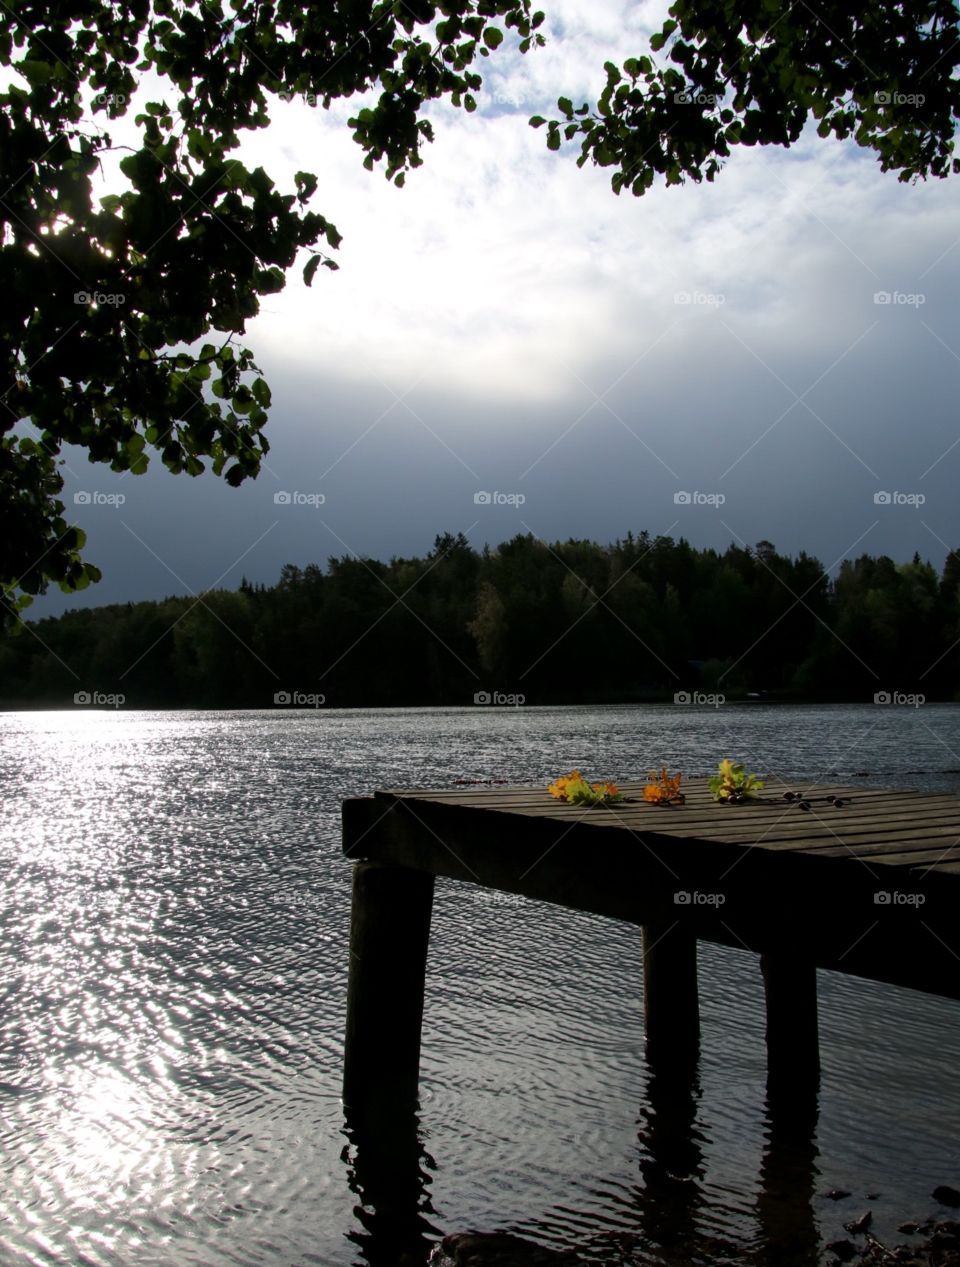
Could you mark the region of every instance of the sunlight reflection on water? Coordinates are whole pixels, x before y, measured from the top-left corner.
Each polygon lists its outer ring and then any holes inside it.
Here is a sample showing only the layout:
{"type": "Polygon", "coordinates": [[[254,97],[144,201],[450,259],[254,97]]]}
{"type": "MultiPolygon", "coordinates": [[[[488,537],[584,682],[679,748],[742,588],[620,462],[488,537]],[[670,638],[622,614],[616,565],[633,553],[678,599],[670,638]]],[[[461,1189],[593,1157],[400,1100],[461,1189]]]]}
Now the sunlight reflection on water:
{"type": "MultiPolygon", "coordinates": [[[[350,875],[339,849],[339,800],[382,785],[449,784],[459,777],[543,782],[574,763],[605,777],[644,775],[650,763],[704,773],[723,752],[784,773],[872,771],[870,782],[959,789],[960,709],[927,706],[921,718],[868,708],[736,709],[698,711],[666,708],[393,710],[332,713],[7,713],[0,724],[0,1155],[4,1184],[0,1262],[51,1267],[270,1267],[357,1263],[368,1240],[347,1181],[339,1093],[350,875]]],[[[547,1242],[581,1245],[598,1261],[630,1248],[661,1258],[650,1228],[684,1229],[691,1261],[704,1261],[711,1241],[753,1253],[773,1208],[761,1177],[784,1163],[769,1147],[764,1111],[761,990],[752,957],[712,947],[702,950],[704,1053],[696,1102],[657,1101],[644,1076],[639,943],[634,929],[525,901],[496,902],[466,886],[443,882],[438,891],[424,1039],[423,1124],[435,1228],[510,1226],[547,1242]],[[666,1186],[649,1153],[671,1120],[694,1132],[675,1164],[688,1176],[666,1186]]],[[[819,1195],[832,1185],[882,1193],[877,1226],[928,1213],[931,1187],[960,1179],[953,1075],[960,1052],[954,1005],[822,973],[824,1078],[810,1218],[831,1235],[848,1214],[819,1195]]]]}

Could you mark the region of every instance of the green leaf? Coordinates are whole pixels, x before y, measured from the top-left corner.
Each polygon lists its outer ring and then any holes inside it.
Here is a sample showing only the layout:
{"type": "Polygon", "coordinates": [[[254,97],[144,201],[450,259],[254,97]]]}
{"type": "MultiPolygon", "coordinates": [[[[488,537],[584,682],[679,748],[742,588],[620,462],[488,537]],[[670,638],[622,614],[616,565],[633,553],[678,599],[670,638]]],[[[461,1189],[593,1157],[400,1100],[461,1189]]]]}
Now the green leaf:
{"type": "Polygon", "coordinates": [[[308,287],[312,285],[313,278],[323,258],[321,254],[315,252],[309,259],[303,271],[303,280],[308,287]]]}
{"type": "Polygon", "coordinates": [[[298,200],[302,203],[307,201],[315,194],[318,184],[318,179],[316,175],[312,173],[303,171],[297,171],[294,177],[298,192],[298,200]]]}
{"type": "Polygon", "coordinates": [[[14,64],[14,68],[22,74],[32,86],[48,83],[53,76],[54,72],[53,66],[48,62],[37,59],[26,59],[14,64]]]}

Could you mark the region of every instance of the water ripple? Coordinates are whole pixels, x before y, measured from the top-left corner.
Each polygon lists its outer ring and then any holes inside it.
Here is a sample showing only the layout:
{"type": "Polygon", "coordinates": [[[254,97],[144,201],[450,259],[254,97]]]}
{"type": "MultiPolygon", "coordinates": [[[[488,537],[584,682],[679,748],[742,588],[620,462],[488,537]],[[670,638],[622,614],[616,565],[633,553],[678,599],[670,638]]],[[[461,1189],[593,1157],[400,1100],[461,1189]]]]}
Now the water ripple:
{"type": "Polygon", "coordinates": [[[347,1183],[378,1185],[344,1137],[339,1095],[350,891],[349,867],[339,853],[339,800],[384,786],[499,778],[542,782],[577,763],[599,776],[640,777],[652,763],[705,772],[722,752],[783,773],[960,791],[960,711],[928,705],[922,719],[867,708],[412,710],[315,714],[211,713],[4,714],[0,728],[0,1158],[4,1187],[0,1261],[13,1267],[336,1267],[370,1260],[384,1217],[387,1237],[499,1225],[554,1245],[577,1245],[592,1262],[705,1263],[734,1254],[790,1267],[850,1216],[821,1194],[830,1187],[851,1188],[858,1203],[876,1191],[875,1227],[891,1235],[899,1219],[928,1213],[934,1184],[960,1182],[959,1120],[951,1073],[960,1059],[954,1004],[821,973],[824,1080],[815,1140],[783,1140],[765,1116],[762,991],[755,956],[715,947],[700,948],[703,1056],[695,1084],[679,1095],[652,1084],[644,1062],[640,939],[637,929],[521,899],[507,903],[450,880],[438,883],[425,1015],[421,1131],[411,1150],[421,1211],[383,1213],[347,1183]],[[801,1248],[770,1258],[787,1228],[801,1248]]]}

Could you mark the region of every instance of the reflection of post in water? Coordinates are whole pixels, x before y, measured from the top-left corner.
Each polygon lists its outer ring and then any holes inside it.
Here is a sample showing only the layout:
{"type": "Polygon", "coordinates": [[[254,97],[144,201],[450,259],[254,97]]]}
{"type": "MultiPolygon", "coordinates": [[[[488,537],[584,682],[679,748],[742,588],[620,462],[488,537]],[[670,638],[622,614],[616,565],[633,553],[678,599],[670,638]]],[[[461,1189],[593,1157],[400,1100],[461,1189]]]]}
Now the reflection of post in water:
{"type": "Polygon", "coordinates": [[[640,1169],[644,1185],[638,1192],[643,1237],[649,1246],[668,1250],[689,1247],[694,1234],[697,1213],[702,1203],[701,1183],[703,1172],[702,1135],[696,1126],[697,1100],[700,1094],[696,1065],[682,1064],[674,1068],[664,1065],[649,1065],[645,1102],[641,1109],[639,1140],[641,1151],[640,1169]]]}
{"type": "Polygon", "coordinates": [[[347,1162],[349,1187],[359,1199],[354,1212],[361,1227],[348,1235],[361,1249],[362,1261],[372,1267],[410,1267],[424,1263],[438,1231],[426,1217],[434,1212],[429,1196],[430,1172],[437,1167],[420,1140],[418,1114],[412,1109],[383,1112],[382,1107],[373,1118],[355,1109],[346,1109],[344,1132],[350,1142],[343,1150],[343,1159],[347,1162]]]}
{"type": "Polygon", "coordinates": [[[815,1267],[819,1260],[819,1240],[813,1204],[818,1174],[816,1136],[819,1108],[817,1087],[811,1082],[797,1083],[792,1089],[774,1077],[768,1079],[765,1119],[765,1143],[756,1208],[760,1239],[757,1261],[760,1267],[815,1267]]]}
{"type": "Polygon", "coordinates": [[[761,960],[766,998],[768,1069],[766,1103],[765,1144],[756,1209],[761,1239],[757,1261],[765,1267],[811,1267],[818,1262],[819,1241],[813,1207],[818,1152],[815,1141],[818,1118],[820,1069],[818,1036],[816,970],[812,964],[780,955],[762,955],[761,960]]]}

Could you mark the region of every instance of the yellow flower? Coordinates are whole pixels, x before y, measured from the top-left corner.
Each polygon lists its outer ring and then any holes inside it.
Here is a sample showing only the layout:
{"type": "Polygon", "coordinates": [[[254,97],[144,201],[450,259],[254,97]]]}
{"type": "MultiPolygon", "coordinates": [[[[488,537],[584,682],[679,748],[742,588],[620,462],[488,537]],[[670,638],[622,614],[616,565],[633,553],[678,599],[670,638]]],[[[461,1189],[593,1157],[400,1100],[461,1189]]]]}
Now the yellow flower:
{"type": "Polygon", "coordinates": [[[583,781],[582,776],[579,770],[575,769],[568,775],[558,777],[547,789],[550,795],[557,799],[563,800],[567,799],[568,790],[571,784],[583,781]]]}
{"type": "Polygon", "coordinates": [[[547,789],[550,795],[569,804],[576,805],[608,804],[624,799],[615,783],[609,782],[588,783],[579,770],[574,768],[568,775],[558,777],[547,789]]]}

